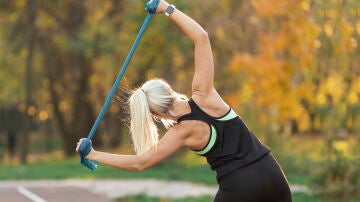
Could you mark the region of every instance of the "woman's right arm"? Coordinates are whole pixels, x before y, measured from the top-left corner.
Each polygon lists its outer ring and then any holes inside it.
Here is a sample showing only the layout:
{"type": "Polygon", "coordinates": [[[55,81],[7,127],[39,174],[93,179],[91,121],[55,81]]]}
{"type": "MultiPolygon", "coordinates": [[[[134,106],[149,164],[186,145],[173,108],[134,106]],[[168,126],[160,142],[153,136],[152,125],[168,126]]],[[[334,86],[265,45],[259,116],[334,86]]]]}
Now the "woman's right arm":
{"type": "MultiPolygon", "coordinates": [[[[189,140],[190,133],[188,129],[181,124],[177,124],[167,131],[167,133],[162,137],[157,146],[150,149],[142,154],[134,155],[127,155],[115,154],[104,152],[96,151],[92,148],[90,152],[86,157],[88,160],[95,161],[101,164],[107,165],[119,169],[129,171],[142,171],[153,166],[169,157],[170,156],[182,147],[186,146],[187,148],[189,140]]],[[[77,145],[76,150],[78,153],[79,147],[84,139],[80,139],[77,145]]]]}
{"type": "MultiPolygon", "coordinates": [[[[169,16],[180,28],[193,42],[195,46],[195,70],[194,77],[192,83],[192,93],[198,95],[207,97],[214,89],[213,83],[214,75],[214,66],[212,53],[210,41],[207,33],[200,25],[191,18],[179,10],[175,9],[175,11],[169,16]]],[[[169,5],[166,1],[160,0],[159,6],[157,12],[160,13],[164,13],[166,9],[169,5]]]]}

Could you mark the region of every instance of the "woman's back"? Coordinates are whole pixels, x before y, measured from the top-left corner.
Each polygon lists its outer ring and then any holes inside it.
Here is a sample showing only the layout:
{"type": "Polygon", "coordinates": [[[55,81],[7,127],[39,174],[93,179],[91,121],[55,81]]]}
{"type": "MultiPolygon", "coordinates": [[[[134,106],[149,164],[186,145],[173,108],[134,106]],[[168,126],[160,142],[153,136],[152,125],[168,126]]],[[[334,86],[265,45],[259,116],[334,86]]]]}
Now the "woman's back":
{"type": "Polygon", "coordinates": [[[193,123],[189,126],[189,130],[194,130],[198,131],[197,127],[201,128],[203,132],[197,133],[191,133],[195,136],[202,140],[202,147],[198,149],[192,149],[199,155],[206,157],[208,162],[213,170],[217,171],[217,177],[219,178],[232,171],[248,165],[270,152],[270,150],[258,140],[255,136],[248,128],[241,118],[237,115],[233,109],[229,108],[226,113],[224,113],[220,116],[214,116],[206,113],[191,97],[188,102],[191,109],[190,113],[185,114],[178,119],[178,123],[187,122],[193,123]],[[196,121],[201,121],[204,125],[199,125],[196,121]],[[207,124],[207,128],[203,126],[207,124]]]}

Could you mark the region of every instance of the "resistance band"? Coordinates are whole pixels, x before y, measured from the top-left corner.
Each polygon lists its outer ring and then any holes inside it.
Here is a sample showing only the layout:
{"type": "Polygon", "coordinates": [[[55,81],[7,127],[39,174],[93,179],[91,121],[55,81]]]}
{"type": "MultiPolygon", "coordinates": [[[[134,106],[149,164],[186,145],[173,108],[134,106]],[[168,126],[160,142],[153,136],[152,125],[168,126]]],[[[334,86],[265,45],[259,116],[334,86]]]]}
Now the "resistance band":
{"type": "Polygon", "coordinates": [[[87,138],[82,141],[79,147],[78,152],[80,155],[81,160],[81,164],[87,167],[93,171],[96,171],[97,163],[89,160],[85,158],[90,152],[92,147],[91,140],[95,134],[96,131],[106,111],[109,106],[114,95],[123,76],[129,64],[137,46],[146,28],[149,23],[152,16],[156,11],[160,0],[150,0],[145,7],[148,13],[133,44],[133,45],[120,71],[105,102],[87,138]]]}

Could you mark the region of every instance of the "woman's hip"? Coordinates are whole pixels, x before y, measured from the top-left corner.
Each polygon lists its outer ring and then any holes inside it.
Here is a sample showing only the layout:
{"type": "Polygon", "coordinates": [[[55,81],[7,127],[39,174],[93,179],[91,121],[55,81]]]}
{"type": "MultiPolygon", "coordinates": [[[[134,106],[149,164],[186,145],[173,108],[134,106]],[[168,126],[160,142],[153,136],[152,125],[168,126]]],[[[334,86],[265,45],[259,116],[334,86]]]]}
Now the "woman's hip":
{"type": "Polygon", "coordinates": [[[271,154],[268,154],[254,162],[246,167],[240,168],[224,176],[219,179],[219,191],[217,197],[220,198],[219,194],[223,198],[231,195],[231,198],[241,198],[243,199],[238,201],[275,201],[282,197],[287,199],[283,201],[291,201],[291,195],[288,183],[284,174],[281,168],[275,159],[271,154]]]}

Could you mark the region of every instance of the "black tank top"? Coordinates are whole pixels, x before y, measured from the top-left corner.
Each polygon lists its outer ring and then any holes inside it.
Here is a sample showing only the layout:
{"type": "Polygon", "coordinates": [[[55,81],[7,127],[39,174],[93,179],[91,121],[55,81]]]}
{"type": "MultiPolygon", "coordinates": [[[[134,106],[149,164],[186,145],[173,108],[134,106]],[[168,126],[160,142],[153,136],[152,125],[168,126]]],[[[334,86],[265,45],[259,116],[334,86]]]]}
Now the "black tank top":
{"type": "Polygon", "coordinates": [[[211,133],[208,143],[202,151],[194,151],[200,155],[206,157],[211,169],[217,171],[217,179],[230,172],[243,167],[257,160],[270,152],[270,149],[259,141],[257,137],[250,131],[240,117],[231,109],[230,109],[228,113],[221,117],[216,118],[211,116],[206,113],[190,98],[188,102],[191,109],[191,113],[184,115],[178,119],[178,123],[185,120],[199,120],[205,122],[209,125],[211,133]]]}

